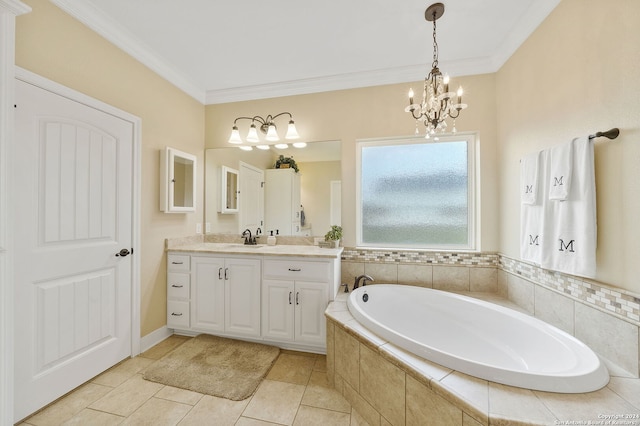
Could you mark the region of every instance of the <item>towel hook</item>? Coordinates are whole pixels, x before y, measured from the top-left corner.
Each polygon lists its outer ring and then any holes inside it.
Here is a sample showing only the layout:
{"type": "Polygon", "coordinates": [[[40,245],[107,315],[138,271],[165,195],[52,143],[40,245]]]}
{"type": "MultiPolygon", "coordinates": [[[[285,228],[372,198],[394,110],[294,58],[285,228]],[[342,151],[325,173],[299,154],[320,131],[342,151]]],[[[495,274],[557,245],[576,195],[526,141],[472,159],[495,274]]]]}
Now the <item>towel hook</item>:
{"type": "Polygon", "coordinates": [[[609,139],[613,139],[617,138],[620,132],[618,128],[613,128],[609,130],[604,132],[598,132],[594,134],[589,136],[589,139],[592,139],[600,137],[605,137],[609,139]]]}

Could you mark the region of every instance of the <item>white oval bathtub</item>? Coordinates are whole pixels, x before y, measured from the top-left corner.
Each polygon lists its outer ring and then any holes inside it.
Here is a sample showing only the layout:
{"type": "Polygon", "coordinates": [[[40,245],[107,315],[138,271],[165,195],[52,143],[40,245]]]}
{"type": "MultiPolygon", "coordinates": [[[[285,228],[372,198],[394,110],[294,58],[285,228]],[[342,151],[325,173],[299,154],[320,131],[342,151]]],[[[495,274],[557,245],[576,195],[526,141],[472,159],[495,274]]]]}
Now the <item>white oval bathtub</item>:
{"type": "Polygon", "coordinates": [[[357,288],[348,298],[348,309],[359,322],[379,336],[419,356],[447,367],[479,378],[503,384],[536,390],[565,393],[578,393],[594,391],[606,385],[609,380],[608,371],[594,352],[584,344],[570,335],[538,319],[508,308],[457,294],[431,289],[400,285],[380,284],[357,288]]]}

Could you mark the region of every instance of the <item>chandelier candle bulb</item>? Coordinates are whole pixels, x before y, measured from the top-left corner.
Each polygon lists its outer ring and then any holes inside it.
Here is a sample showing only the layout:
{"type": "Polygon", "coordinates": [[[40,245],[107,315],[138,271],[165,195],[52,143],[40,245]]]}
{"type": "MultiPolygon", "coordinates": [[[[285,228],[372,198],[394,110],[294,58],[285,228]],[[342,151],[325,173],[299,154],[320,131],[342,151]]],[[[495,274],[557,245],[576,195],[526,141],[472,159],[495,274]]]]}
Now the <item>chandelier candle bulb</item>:
{"type": "Polygon", "coordinates": [[[461,104],[462,102],[462,98],[463,90],[461,86],[460,86],[457,91],[457,104],[461,104]]]}
{"type": "Polygon", "coordinates": [[[414,101],[413,96],[414,98],[414,93],[412,89],[410,89],[409,92],[409,105],[413,105],[414,101]]]}
{"type": "Polygon", "coordinates": [[[448,74],[445,74],[443,79],[444,87],[444,91],[445,93],[449,92],[449,78],[448,74]]]}

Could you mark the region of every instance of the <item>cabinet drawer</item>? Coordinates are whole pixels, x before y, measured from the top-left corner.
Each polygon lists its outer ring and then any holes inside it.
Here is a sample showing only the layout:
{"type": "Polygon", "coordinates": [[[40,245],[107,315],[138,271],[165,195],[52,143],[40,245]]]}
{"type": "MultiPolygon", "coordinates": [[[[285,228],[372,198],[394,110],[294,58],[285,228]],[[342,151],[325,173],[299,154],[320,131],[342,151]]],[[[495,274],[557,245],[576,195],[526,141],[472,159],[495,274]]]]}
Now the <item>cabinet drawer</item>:
{"type": "Polygon", "coordinates": [[[189,301],[177,301],[171,300],[167,302],[167,327],[172,328],[189,328],[189,317],[190,319],[189,310],[189,301]]]}
{"type": "Polygon", "coordinates": [[[189,299],[189,291],[190,275],[187,273],[169,272],[167,275],[167,299],[189,299]]]}
{"type": "Polygon", "coordinates": [[[190,256],[186,255],[168,254],[167,261],[168,271],[189,271],[190,265],[190,256]]]}
{"type": "Polygon", "coordinates": [[[323,282],[329,282],[331,278],[331,264],[328,262],[317,262],[293,260],[265,260],[263,264],[264,270],[264,277],[270,279],[278,279],[301,280],[323,282]]]}

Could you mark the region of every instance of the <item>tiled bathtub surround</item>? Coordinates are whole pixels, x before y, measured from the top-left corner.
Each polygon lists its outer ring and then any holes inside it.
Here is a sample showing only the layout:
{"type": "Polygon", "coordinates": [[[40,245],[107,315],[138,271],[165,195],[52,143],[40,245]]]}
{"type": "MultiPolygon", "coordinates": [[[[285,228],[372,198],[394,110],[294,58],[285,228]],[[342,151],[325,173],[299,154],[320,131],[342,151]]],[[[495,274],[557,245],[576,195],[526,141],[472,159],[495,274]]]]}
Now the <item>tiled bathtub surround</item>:
{"type": "Polygon", "coordinates": [[[608,361],[608,366],[621,376],[640,377],[640,295],[581,278],[542,269],[537,266],[494,253],[467,253],[361,249],[345,248],[342,257],[342,281],[352,287],[355,275],[368,274],[375,278],[375,283],[395,283],[415,285],[449,291],[495,293],[513,302],[529,313],[575,336],[586,343],[600,355],[608,361]]]}
{"type": "Polygon", "coordinates": [[[411,425],[434,424],[467,426],[488,425],[542,425],[565,424],[595,424],[607,415],[624,414],[632,416],[640,416],[640,379],[613,377],[604,389],[585,394],[562,394],[534,391],[502,385],[476,378],[454,371],[411,354],[381,339],[362,326],[351,316],[346,305],[346,294],[342,294],[327,308],[327,368],[328,380],[352,405],[370,425],[411,425]]]}

